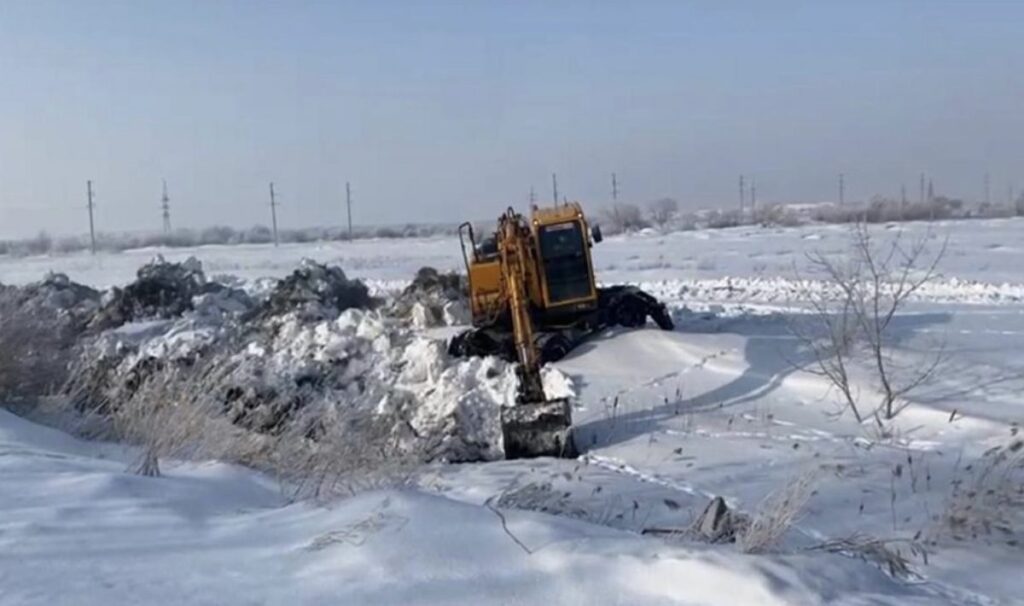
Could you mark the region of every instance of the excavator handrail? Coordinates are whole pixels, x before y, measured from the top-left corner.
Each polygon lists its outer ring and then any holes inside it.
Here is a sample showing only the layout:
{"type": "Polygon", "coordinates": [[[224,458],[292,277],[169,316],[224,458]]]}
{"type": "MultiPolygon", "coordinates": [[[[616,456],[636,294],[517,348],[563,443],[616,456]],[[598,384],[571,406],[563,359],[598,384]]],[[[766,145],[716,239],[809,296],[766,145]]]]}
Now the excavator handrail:
{"type": "Polygon", "coordinates": [[[464,262],[468,273],[469,272],[470,266],[469,258],[466,251],[464,233],[467,233],[470,241],[473,255],[474,262],[477,258],[475,237],[472,225],[468,220],[459,225],[458,229],[464,262]]]}

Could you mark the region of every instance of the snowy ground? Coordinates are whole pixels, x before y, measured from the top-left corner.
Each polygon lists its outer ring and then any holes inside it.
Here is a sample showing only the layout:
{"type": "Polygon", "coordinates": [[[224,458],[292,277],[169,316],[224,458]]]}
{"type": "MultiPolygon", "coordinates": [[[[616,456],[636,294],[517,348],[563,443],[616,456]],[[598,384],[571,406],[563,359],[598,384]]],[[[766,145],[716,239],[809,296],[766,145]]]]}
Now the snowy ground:
{"type": "MultiPolygon", "coordinates": [[[[587,453],[578,460],[515,461],[430,468],[415,489],[370,493],[326,507],[286,503],[268,478],[220,464],[180,464],[158,480],[124,474],[128,454],[116,446],[84,443],[0,411],[0,603],[503,603],[632,604],[639,603],[742,604],[1024,604],[1019,536],[984,536],[957,542],[939,524],[954,483],[971,473],[968,466],[990,447],[1007,444],[1024,416],[1024,340],[1024,221],[994,220],[906,225],[908,232],[950,239],[941,279],[920,294],[895,323],[901,355],[924,357],[941,348],[947,360],[936,380],[919,393],[897,422],[898,439],[873,444],[849,417],[835,418],[834,398],[820,378],[793,370],[801,355],[789,329],[806,288],[794,273],[808,251],[840,252],[846,246],[845,227],[755,228],[611,238],[594,249],[601,281],[639,283],[669,303],[679,323],[671,334],[652,329],[612,332],[586,344],[556,366],[576,384],[576,428],[587,453]],[[755,511],[765,495],[805,473],[814,475],[816,492],[794,528],[772,555],[744,556],[733,546],[707,546],[642,537],[642,527],[684,525],[714,494],[745,511],[755,511]],[[929,563],[915,562],[920,579],[894,581],[873,565],[851,557],[805,550],[818,542],[859,532],[886,539],[933,538],[929,563]],[[485,503],[501,494],[519,494],[519,504],[562,515],[502,509],[518,545],[485,503]]],[[[156,252],[175,260],[197,255],[210,274],[228,273],[247,279],[288,273],[303,256],[337,264],[385,290],[400,285],[422,264],[457,270],[462,262],[456,239],[428,239],[262,247],[227,247],[30,259],[0,259],[0,283],[26,283],[53,269],[96,287],[124,283],[156,252]]]]}

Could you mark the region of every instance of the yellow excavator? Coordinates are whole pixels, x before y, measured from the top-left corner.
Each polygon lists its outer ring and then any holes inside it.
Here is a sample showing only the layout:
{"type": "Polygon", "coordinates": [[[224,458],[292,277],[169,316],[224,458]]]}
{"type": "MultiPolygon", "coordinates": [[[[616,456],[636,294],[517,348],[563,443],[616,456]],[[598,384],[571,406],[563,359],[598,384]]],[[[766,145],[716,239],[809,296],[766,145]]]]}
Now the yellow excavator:
{"type": "Polygon", "coordinates": [[[664,305],[647,293],[633,286],[598,287],[594,276],[591,247],[603,239],[598,225],[591,228],[580,205],[574,202],[545,208],[532,207],[529,220],[511,208],[499,217],[496,232],[478,242],[471,223],[463,223],[458,230],[467,271],[473,328],[454,337],[449,345],[449,352],[458,356],[496,355],[517,363],[518,387],[516,405],[502,410],[502,428],[507,459],[541,456],[576,456],[571,436],[571,408],[567,398],[549,399],[544,392],[540,370],[543,363],[562,358],[587,337],[610,326],[640,327],[650,318],[663,330],[673,330],[673,321],[664,305]]]}

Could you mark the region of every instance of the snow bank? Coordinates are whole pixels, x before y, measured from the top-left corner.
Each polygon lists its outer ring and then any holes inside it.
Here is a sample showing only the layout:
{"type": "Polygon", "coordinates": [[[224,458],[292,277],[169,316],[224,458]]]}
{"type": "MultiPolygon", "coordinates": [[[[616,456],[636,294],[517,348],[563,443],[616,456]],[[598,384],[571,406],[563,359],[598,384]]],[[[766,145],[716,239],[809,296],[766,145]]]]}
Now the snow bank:
{"type": "MultiPolygon", "coordinates": [[[[465,300],[464,281],[454,275],[423,268],[413,283],[387,305],[379,305],[361,282],[348,279],[340,269],[304,261],[296,271],[275,285],[260,284],[250,288],[236,281],[229,286],[207,280],[199,263],[169,264],[159,259],[139,272],[139,281],[113,293],[98,316],[117,327],[100,332],[85,344],[72,390],[81,408],[105,409],[129,398],[152,373],[171,368],[216,373],[223,392],[218,396],[228,417],[249,430],[277,433],[301,411],[306,418],[353,410],[391,417],[402,443],[432,460],[467,461],[500,459],[503,455],[499,421],[501,407],[514,401],[515,379],[511,366],[495,359],[454,360],[447,355],[444,342],[420,334],[422,328],[460,321],[465,300]],[[130,313],[108,313],[111,309],[130,313]]],[[[571,394],[571,381],[553,369],[547,375],[555,395],[571,394]]]]}

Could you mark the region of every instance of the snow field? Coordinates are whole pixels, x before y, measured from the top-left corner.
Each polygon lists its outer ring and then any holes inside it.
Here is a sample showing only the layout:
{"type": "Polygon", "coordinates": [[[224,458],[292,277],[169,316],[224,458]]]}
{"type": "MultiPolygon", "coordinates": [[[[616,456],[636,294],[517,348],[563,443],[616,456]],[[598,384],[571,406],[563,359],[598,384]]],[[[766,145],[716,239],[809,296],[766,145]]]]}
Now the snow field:
{"type": "MultiPolygon", "coordinates": [[[[477,464],[429,466],[408,490],[371,492],[324,507],[284,501],[271,481],[249,471],[216,463],[173,463],[164,479],[125,476],[127,454],[118,446],[84,443],[0,412],[0,603],[249,603],[480,603],[636,604],[640,603],[735,604],[1021,604],[1019,508],[1012,532],[955,538],[946,519],[956,487],[976,481],[987,450],[1012,444],[1023,417],[1024,357],[1020,355],[1024,323],[1021,220],[993,220],[931,225],[932,232],[951,239],[940,277],[894,320],[897,354],[911,361],[942,350],[944,368],[895,421],[893,439],[880,442],[848,416],[836,416],[836,395],[821,378],[797,370],[802,355],[789,327],[807,312],[801,297],[826,285],[797,279],[792,268],[807,250],[843,251],[846,231],[840,226],[650,234],[611,238],[594,249],[599,278],[605,283],[635,282],[667,301],[678,323],[676,332],[613,330],[586,343],[550,371],[545,383],[575,394],[575,430],[587,452],[578,460],[495,461],[477,464]],[[766,496],[810,472],[815,490],[794,526],[770,555],[747,556],[731,545],[714,546],[640,536],[645,527],[684,527],[715,494],[745,512],[756,513],[766,496]],[[912,560],[917,579],[893,580],[871,561],[806,548],[855,533],[886,539],[926,541],[930,561],[912,560]],[[506,516],[510,537],[492,507],[506,516]],[[66,582],[48,582],[55,568],[66,582]]],[[[352,312],[308,327],[286,327],[274,346],[247,351],[289,369],[315,358],[363,360],[372,371],[389,366],[382,384],[414,393],[423,403],[418,423],[433,427],[454,417],[493,441],[495,412],[512,391],[511,376],[488,360],[446,361],[439,347],[448,329],[410,327],[400,343],[376,344],[373,315],[352,312]]],[[[284,251],[219,248],[194,250],[210,273],[233,272],[252,294],[261,289],[259,277],[290,272],[301,253],[337,262],[384,294],[400,290],[421,263],[456,269],[462,264],[456,241],[442,239],[307,246],[284,251]]],[[[123,282],[149,252],[92,260],[82,257],[0,262],[0,282],[37,281],[46,268],[71,268],[71,278],[101,285],[123,282]]],[[[864,398],[875,394],[869,371],[857,366],[857,388],[864,398]]],[[[909,233],[927,233],[927,224],[910,224],[909,233]]],[[[158,330],[141,324],[125,332],[158,330]]]]}

